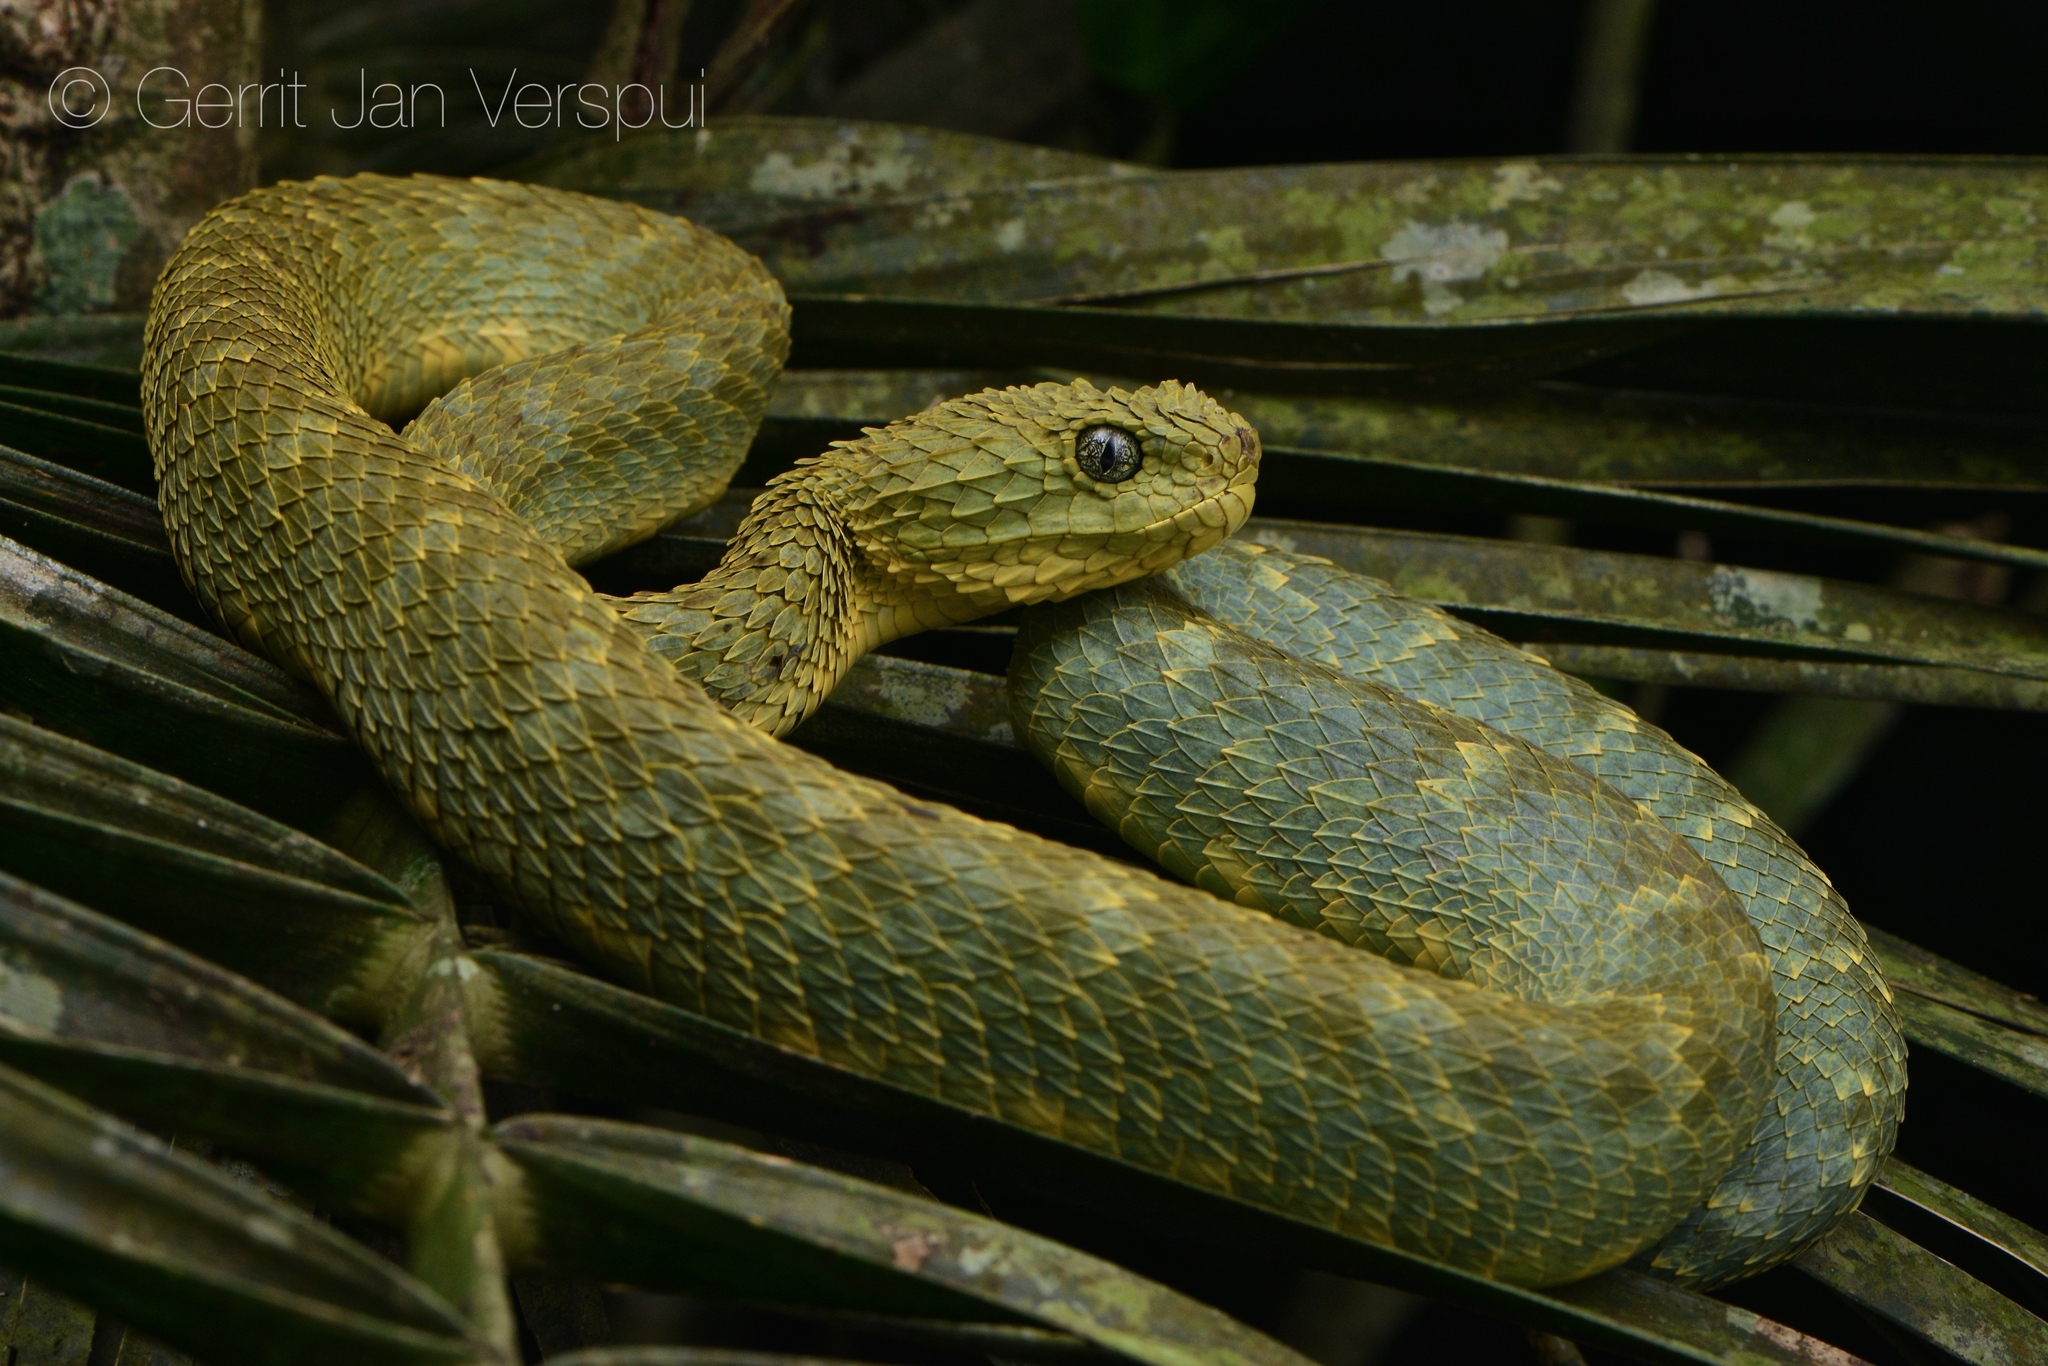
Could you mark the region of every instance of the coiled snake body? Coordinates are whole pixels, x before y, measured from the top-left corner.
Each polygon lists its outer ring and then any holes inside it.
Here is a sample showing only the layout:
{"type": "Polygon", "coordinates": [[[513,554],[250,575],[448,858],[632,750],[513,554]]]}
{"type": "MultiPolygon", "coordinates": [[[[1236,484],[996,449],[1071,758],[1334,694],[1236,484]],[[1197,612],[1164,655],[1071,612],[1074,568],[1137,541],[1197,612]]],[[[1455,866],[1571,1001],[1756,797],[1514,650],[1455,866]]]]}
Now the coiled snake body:
{"type": "Polygon", "coordinates": [[[910,629],[1132,581],[1216,544],[1248,515],[1257,436],[1194,389],[1041,385],[947,402],[809,462],[771,484],[712,577],[666,594],[603,600],[571,568],[706,503],[738,466],[786,349],[786,304],[760,265],[715,235],[630,206],[504,183],[366,178],[274,187],[223,205],[195,228],[159,280],[146,335],[144,406],[171,543],[193,592],[238,636],[313,682],[414,813],[535,921],[611,976],[778,1044],[1330,1227],[1520,1283],[1568,1281],[1640,1253],[1715,1194],[1773,1089],[1771,975],[1742,905],[1687,841],[1579,767],[1454,713],[1280,654],[1159,590],[1120,589],[1109,626],[1160,654],[1150,675],[1126,658],[1123,693],[1165,709],[1116,729],[1098,771],[1150,768],[1160,784],[1135,794],[1175,821],[1170,869],[1283,915],[1285,884],[1354,929],[1397,900],[1402,966],[1201,890],[900,795],[777,743],[861,651],[910,629]]]}

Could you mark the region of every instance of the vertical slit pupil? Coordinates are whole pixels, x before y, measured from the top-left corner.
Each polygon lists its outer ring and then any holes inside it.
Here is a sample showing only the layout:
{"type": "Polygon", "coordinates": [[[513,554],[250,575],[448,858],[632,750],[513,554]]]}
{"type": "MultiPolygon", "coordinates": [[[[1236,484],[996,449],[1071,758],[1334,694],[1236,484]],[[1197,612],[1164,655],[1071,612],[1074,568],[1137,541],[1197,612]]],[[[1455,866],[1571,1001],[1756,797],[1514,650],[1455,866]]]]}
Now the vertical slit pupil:
{"type": "Polygon", "coordinates": [[[1142,460],[1138,441],[1130,432],[1112,425],[1102,424],[1085,429],[1076,437],[1076,461],[1082,472],[1097,482],[1114,483],[1126,480],[1136,473],[1142,460]]]}

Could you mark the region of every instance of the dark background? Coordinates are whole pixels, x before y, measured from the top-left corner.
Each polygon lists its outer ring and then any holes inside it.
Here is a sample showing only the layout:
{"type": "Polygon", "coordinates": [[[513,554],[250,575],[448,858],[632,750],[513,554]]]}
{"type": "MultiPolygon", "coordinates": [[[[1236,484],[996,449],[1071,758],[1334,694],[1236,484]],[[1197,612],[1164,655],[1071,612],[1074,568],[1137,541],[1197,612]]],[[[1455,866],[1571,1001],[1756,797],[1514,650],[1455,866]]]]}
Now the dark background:
{"type": "MultiPolygon", "coordinates": [[[[2041,62],[2048,49],[2048,8],[2015,0],[1845,4],[1821,0],[1664,0],[1654,18],[1644,67],[1633,152],[2048,153],[2048,93],[2041,62]]],[[[1189,113],[1179,131],[1172,164],[1186,166],[1548,153],[1563,151],[1587,5],[1528,0],[1524,3],[1328,4],[1315,10],[1212,101],[1189,113]]]]}

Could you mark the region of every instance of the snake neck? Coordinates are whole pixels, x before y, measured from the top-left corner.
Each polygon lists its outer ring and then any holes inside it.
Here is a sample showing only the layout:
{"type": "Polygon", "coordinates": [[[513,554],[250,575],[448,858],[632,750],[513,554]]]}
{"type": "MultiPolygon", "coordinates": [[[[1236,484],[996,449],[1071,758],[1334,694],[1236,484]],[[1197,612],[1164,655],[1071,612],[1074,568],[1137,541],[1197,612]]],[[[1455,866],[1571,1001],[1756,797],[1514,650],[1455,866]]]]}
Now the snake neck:
{"type": "Polygon", "coordinates": [[[785,734],[816,709],[861,654],[878,642],[866,604],[864,561],[830,490],[809,482],[771,485],[757,500],[735,534],[724,560],[702,580],[664,592],[636,594],[618,602],[622,618],[638,631],[651,648],[740,719],[775,736],[785,734]]]}

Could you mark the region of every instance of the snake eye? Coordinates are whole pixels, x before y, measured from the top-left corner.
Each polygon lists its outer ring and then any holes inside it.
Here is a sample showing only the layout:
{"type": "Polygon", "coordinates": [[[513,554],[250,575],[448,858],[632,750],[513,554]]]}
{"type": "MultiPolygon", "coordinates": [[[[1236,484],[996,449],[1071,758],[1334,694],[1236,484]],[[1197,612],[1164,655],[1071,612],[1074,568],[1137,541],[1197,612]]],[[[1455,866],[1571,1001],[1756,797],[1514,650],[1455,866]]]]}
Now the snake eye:
{"type": "Polygon", "coordinates": [[[1085,428],[1076,438],[1075,455],[1079,469],[1099,483],[1118,483],[1129,479],[1137,472],[1142,460],[1138,441],[1129,431],[1107,424],[1085,428]]]}

